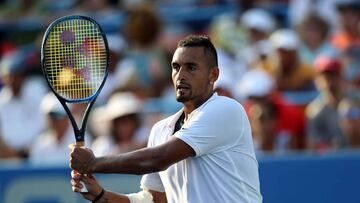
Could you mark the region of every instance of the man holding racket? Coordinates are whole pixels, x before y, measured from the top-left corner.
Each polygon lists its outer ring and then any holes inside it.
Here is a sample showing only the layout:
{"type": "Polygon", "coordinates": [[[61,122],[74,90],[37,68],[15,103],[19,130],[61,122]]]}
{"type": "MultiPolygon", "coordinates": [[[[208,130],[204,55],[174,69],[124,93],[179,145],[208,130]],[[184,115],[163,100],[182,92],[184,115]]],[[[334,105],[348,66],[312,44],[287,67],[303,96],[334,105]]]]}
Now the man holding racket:
{"type": "Polygon", "coordinates": [[[84,182],[89,192],[81,193],[83,197],[94,202],[159,203],[163,202],[176,203],[233,203],[237,202],[252,203],[258,203],[262,202],[259,186],[258,166],[253,147],[250,126],[244,110],[238,102],[230,98],[219,96],[213,91],[214,83],[218,77],[219,73],[216,50],[208,37],[191,35],[180,41],[172,59],[172,78],[177,100],[183,104],[183,108],[175,114],[155,124],[150,134],[147,148],[115,156],[95,157],[90,150],[77,147],[72,149],[70,161],[70,166],[73,170],[71,183],[73,191],[80,192],[83,186],[80,181],[84,182]],[[126,195],[105,191],[95,180],[91,173],[110,173],[143,174],[140,192],[126,195]]]}

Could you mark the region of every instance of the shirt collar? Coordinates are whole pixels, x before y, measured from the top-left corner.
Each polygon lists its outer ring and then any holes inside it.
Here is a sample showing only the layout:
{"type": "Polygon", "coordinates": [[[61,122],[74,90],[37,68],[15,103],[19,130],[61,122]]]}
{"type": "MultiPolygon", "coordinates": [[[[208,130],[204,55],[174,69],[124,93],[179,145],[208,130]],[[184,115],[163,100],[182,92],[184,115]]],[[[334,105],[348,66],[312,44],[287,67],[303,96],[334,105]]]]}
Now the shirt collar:
{"type": "MultiPolygon", "coordinates": [[[[168,123],[169,128],[170,127],[174,127],[175,124],[178,119],[179,119],[183,112],[184,108],[182,107],[181,109],[172,116],[171,117],[168,123]]],[[[202,104],[197,108],[193,110],[190,114],[188,119],[190,119],[190,117],[200,110],[210,101],[216,98],[217,96],[218,98],[218,94],[215,92],[214,92],[211,97],[202,104]]]]}

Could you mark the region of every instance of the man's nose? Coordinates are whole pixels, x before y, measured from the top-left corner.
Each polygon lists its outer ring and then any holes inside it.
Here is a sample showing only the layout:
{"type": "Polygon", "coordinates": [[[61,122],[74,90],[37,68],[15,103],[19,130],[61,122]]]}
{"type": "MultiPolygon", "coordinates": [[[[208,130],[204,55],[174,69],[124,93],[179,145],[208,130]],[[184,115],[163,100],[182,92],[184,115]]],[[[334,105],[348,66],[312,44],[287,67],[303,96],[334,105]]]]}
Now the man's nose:
{"type": "Polygon", "coordinates": [[[184,78],[185,80],[187,76],[187,72],[185,68],[183,67],[182,66],[179,70],[177,76],[178,74],[178,79],[183,80],[184,78]]]}

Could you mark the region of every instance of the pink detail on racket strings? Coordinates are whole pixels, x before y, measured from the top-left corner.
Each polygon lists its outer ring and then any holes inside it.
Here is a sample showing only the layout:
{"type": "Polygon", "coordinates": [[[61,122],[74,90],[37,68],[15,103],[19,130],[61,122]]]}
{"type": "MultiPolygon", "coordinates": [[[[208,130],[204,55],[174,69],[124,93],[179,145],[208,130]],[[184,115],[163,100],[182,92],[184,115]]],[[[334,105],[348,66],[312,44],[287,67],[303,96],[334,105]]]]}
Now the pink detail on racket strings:
{"type": "Polygon", "coordinates": [[[90,80],[90,73],[89,68],[90,67],[86,66],[84,68],[77,70],[76,70],[75,74],[79,77],[80,77],[88,81],[90,80]]]}
{"type": "Polygon", "coordinates": [[[84,43],[80,44],[78,48],[78,52],[83,55],[88,57],[90,54],[90,42],[88,38],[85,38],[84,43]]]}
{"type": "Polygon", "coordinates": [[[61,40],[61,41],[63,44],[67,44],[74,43],[75,41],[75,33],[70,30],[64,30],[61,34],[60,36],[61,40]]]}
{"type": "Polygon", "coordinates": [[[99,39],[93,38],[92,39],[90,35],[90,38],[86,37],[84,40],[84,42],[77,47],[77,51],[81,54],[87,57],[95,56],[100,52],[101,46],[99,39]]]}

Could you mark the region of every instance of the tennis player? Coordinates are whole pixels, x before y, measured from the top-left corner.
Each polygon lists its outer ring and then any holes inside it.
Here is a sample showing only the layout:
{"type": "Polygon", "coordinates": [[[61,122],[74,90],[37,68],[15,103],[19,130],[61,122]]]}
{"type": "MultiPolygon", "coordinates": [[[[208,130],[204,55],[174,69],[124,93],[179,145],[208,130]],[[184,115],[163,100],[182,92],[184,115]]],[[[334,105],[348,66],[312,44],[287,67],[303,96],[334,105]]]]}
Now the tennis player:
{"type": "Polygon", "coordinates": [[[76,148],[71,149],[70,166],[73,170],[71,183],[73,191],[80,192],[82,186],[79,181],[84,181],[89,193],[81,193],[85,199],[95,202],[158,203],[166,202],[173,203],[256,203],[263,202],[259,187],[258,164],[255,157],[249,122],[242,106],[236,101],[227,97],[218,96],[213,90],[214,84],[218,77],[219,73],[216,50],[208,37],[191,35],[179,42],[171,63],[173,84],[176,92],[176,99],[183,104],[183,108],[175,114],[155,124],[150,134],[147,148],[124,154],[102,157],[95,157],[90,149],[76,148]],[[125,195],[103,190],[92,175],[85,176],[80,174],[91,174],[94,173],[109,173],[144,174],[141,181],[141,192],[125,195]]]}

